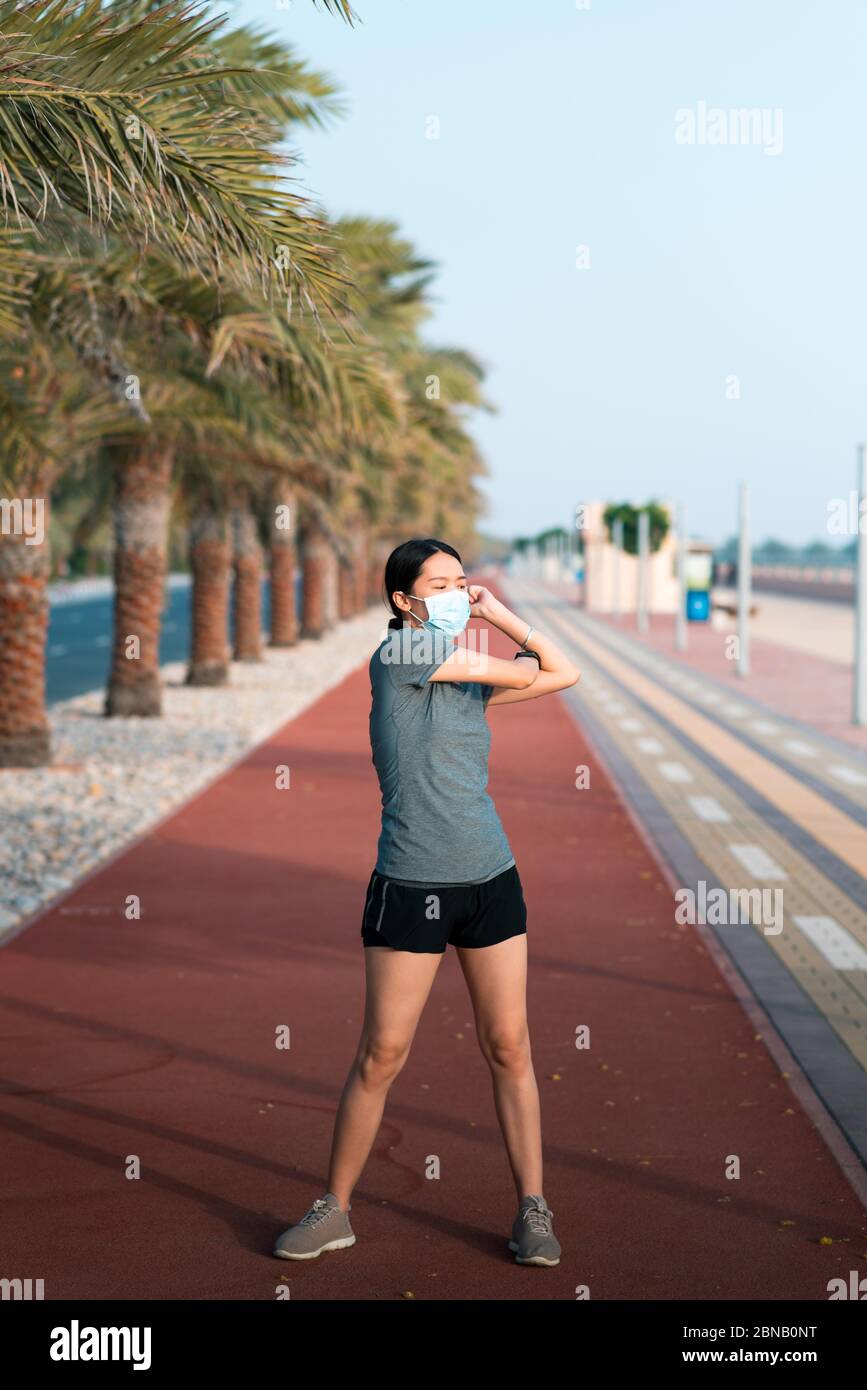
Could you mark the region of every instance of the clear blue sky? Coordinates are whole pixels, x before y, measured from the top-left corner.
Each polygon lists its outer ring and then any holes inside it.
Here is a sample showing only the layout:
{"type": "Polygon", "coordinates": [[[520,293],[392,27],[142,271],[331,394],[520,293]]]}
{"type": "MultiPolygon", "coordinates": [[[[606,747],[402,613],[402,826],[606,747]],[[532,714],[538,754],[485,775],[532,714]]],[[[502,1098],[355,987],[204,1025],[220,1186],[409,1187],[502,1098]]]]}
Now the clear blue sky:
{"type": "Polygon", "coordinates": [[[865,166],[867,9],[854,0],[817,5],[781,0],[592,0],[586,10],[569,0],[357,0],[355,28],[304,1],[246,0],[219,9],[284,37],[343,86],[349,113],[325,134],[300,131],[292,143],[303,155],[302,181],[330,212],[390,216],[439,268],[431,340],[469,348],[490,368],[486,389],[499,413],[478,416],[472,426],[489,465],[487,529],[506,535],[568,521],[575,502],[594,497],[643,501],[653,495],[687,500],[693,532],[719,541],[735,529],[737,479],[752,481],[755,538],[826,539],[826,503],[853,487],[856,442],[867,438],[867,319],[865,166]],[[782,153],[766,155],[761,144],[677,144],[675,112],[708,108],[782,111],[782,153]],[[425,123],[434,114],[441,122],[440,140],[425,139],[425,123]],[[589,245],[590,269],[575,269],[577,246],[589,245]],[[739,377],[740,399],[726,399],[726,378],[739,377]]]}

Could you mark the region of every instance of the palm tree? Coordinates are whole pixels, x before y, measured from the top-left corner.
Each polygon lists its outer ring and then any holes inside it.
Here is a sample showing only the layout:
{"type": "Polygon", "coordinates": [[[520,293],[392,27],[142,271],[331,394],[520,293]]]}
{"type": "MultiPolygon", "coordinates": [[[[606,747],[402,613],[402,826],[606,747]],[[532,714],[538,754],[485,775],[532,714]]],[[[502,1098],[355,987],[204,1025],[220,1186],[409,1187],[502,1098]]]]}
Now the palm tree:
{"type": "MultiPolygon", "coordinates": [[[[0,270],[13,261],[17,274],[0,298],[0,330],[23,335],[35,280],[33,238],[46,232],[54,244],[86,243],[83,225],[101,223],[142,248],[152,243],[188,274],[209,274],[216,285],[257,282],[267,296],[295,296],[319,323],[321,308],[333,312],[343,293],[344,279],[325,241],[323,222],[269,171],[280,162],[271,145],[277,122],[291,104],[287,89],[306,80],[305,72],[289,60],[264,76],[238,63],[239,51],[262,42],[247,34],[216,38],[219,22],[193,15],[175,0],[155,7],[144,0],[123,0],[106,9],[96,0],[81,5],[53,0],[0,0],[0,92],[5,110],[0,126],[0,183],[30,241],[22,246],[20,234],[0,233],[0,270]],[[214,59],[220,43],[234,65],[230,69],[214,59]]],[[[117,482],[117,622],[107,712],[158,713],[159,692],[155,669],[172,452],[165,442],[138,440],[131,449],[114,442],[111,462],[117,482]]],[[[91,297],[70,335],[81,361],[120,395],[133,372],[91,297]]],[[[3,572],[14,574],[32,563],[29,554],[0,535],[3,572]]],[[[0,705],[12,703],[17,674],[0,673],[0,705]]],[[[314,92],[305,109],[328,99],[328,85],[311,77],[314,92]]],[[[134,396],[127,407],[145,425],[149,419],[145,406],[134,396]]],[[[32,727],[45,727],[42,703],[29,714],[32,727]]],[[[337,0],[325,6],[350,17],[349,5],[337,0]]],[[[26,664],[41,667],[41,640],[26,664]]]]}
{"type": "MultiPolygon", "coordinates": [[[[0,235],[0,272],[16,239],[15,276],[0,301],[0,328],[24,324],[23,306],[31,309],[31,337],[48,330],[106,397],[101,457],[116,479],[116,634],[106,712],[159,713],[158,644],[169,508],[174,480],[193,519],[194,629],[190,682],[225,679],[229,493],[234,488],[242,581],[236,587],[236,627],[242,651],[258,654],[258,537],[263,479],[299,513],[298,543],[307,581],[303,632],[315,636],[367,597],[370,551],[378,564],[406,525],[472,530],[482,464],[462,422],[462,409],[480,404],[481,368],[466,354],[428,349],[419,337],[430,269],[391,223],[346,219],[333,228],[261,171],[275,164],[273,147],[287,120],[319,119],[334,97],[331,87],[280,47],[244,30],[220,36],[209,21],[192,24],[178,5],[122,0],[106,12],[97,1],[27,0],[13,7],[27,41],[0,40],[11,101],[32,146],[11,161],[0,121],[0,176],[17,195],[27,239],[0,235]],[[63,152],[56,204],[35,199],[47,161],[63,152]],[[124,111],[145,131],[141,150],[117,142],[117,126],[124,111]],[[300,321],[276,307],[282,291],[312,312],[300,321]],[[89,225],[111,225],[111,235],[97,258],[89,225]],[[35,237],[47,229],[68,254],[46,254],[35,237]],[[187,480],[196,470],[214,485],[198,492],[187,480]],[[225,161],[230,131],[244,151],[225,161]],[[167,205],[155,228],[147,228],[160,198],[167,205]],[[323,312],[339,331],[335,342],[324,331],[323,312]],[[444,389],[431,398],[427,385],[433,375],[444,389]],[[61,58],[72,46],[77,57],[66,69],[61,58]],[[172,39],[169,61],[159,40],[172,39]],[[45,80],[36,91],[35,65],[45,80]]],[[[293,539],[268,526],[276,591],[272,641],[292,641],[294,605],[293,539]]],[[[326,0],[326,7],[351,18],[348,4],[326,0]]],[[[7,686],[0,668],[0,711],[7,686]]]]}
{"type": "Polygon", "coordinates": [[[383,567],[388,554],[412,530],[453,537],[458,545],[471,543],[482,500],[476,484],[485,467],[465,426],[465,412],[478,408],[490,409],[480,390],[484,373],[481,364],[466,351],[431,347],[422,339],[421,328],[432,310],[427,295],[435,264],[421,256],[392,221],[353,217],[337,221],[333,234],[345,256],[352,284],[348,299],[366,340],[376,344],[401,400],[400,428],[376,437],[362,431],[360,439],[340,440],[333,456],[338,456],[350,476],[343,490],[344,530],[353,540],[354,587],[344,576],[345,603],[348,609],[351,586],[369,602],[380,602],[383,567]]]}
{"type": "Polygon", "coordinates": [[[224,511],[204,496],[192,515],[190,526],[190,561],[193,577],[191,650],[189,667],[186,679],[189,685],[212,686],[226,684],[229,672],[229,649],[227,639],[227,620],[231,578],[231,548],[228,528],[224,511]]]}
{"type": "Polygon", "coordinates": [[[263,570],[263,549],[259,538],[257,517],[253,507],[252,487],[239,481],[235,486],[230,515],[234,580],[233,607],[234,629],[234,660],[252,662],[262,661],[262,638],[261,605],[263,570]]]}
{"type": "Polygon", "coordinates": [[[48,528],[52,485],[60,472],[90,459],[107,432],[129,428],[129,418],[105,390],[95,390],[88,376],[56,345],[34,335],[29,341],[26,367],[16,352],[0,352],[0,416],[3,422],[4,440],[0,471],[0,491],[4,513],[0,549],[0,766],[38,766],[50,756],[49,728],[45,710],[44,648],[49,608],[46,590],[49,568],[48,528]]]}
{"type": "MultiPolygon", "coordinates": [[[[186,269],[222,280],[229,267],[250,284],[289,299],[296,296],[313,315],[341,298],[342,278],[325,245],[325,224],[311,212],[310,203],[281,182],[278,169],[294,162],[271,148],[285,87],[299,75],[289,64],[266,73],[234,64],[239,50],[256,51],[256,36],[219,37],[226,20],[193,12],[182,0],[114,0],[107,6],[100,0],[0,0],[0,188],[20,227],[46,236],[49,244],[68,236],[70,210],[123,234],[139,247],[157,242],[186,269]],[[221,49],[233,59],[231,68],[221,61],[221,49]]],[[[326,0],[326,6],[350,17],[349,5],[326,0]]]]}
{"type": "Polygon", "coordinates": [[[296,644],[299,634],[299,625],[296,600],[297,534],[297,493],[290,483],[281,478],[274,482],[268,514],[268,533],[270,564],[270,587],[271,619],[269,644],[273,647],[287,647],[296,644]]]}

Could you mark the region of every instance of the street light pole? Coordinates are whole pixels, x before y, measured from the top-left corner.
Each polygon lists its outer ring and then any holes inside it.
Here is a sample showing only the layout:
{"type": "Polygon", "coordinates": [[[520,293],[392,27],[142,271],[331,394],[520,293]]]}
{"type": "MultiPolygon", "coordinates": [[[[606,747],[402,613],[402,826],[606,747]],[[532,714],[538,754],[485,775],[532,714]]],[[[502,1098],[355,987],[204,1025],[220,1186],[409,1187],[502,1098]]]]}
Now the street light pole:
{"type": "Polygon", "coordinates": [[[623,519],[616,519],[613,524],[612,535],[614,550],[613,562],[612,609],[613,615],[618,621],[621,617],[621,559],[623,548],[623,519]]]}
{"type": "Polygon", "coordinates": [[[684,652],[687,648],[686,596],[686,558],[688,541],[687,536],[687,508],[685,502],[680,502],[678,509],[678,528],[679,532],[677,554],[677,606],[675,626],[675,649],[684,652]]]}
{"type": "Polygon", "coordinates": [[[862,508],[867,490],[867,451],[864,444],[859,444],[857,451],[857,557],[855,595],[855,656],[852,723],[858,725],[867,724],[867,540],[861,522],[862,508]]]}
{"type": "Polygon", "coordinates": [[[637,627],[640,632],[646,631],[648,626],[647,603],[648,599],[648,566],[649,544],[649,515],[646,509],[639,511],[638,522],[638,586],[637,609],[637,627]]]}
{"type": "Polygon", "coordinates": [[[749,613],[751,594],[751,564],[749,486],[746,482],[741,482],[739,496],[739,549],[738,572],[738,657],[737,672],[739,676],[745,677],[750,674],[749,625],[749,613]]]}

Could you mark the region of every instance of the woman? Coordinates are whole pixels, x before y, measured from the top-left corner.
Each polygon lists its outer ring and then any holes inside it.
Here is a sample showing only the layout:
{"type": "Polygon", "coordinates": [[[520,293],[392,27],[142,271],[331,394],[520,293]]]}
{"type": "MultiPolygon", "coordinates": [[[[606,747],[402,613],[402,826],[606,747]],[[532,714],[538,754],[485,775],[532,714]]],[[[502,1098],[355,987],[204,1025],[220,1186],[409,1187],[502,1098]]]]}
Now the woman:
{"type": "Polygon", "coordinates": [[[518,870],[487,787],[489,739],[487,708],[524,701],[574,685],[581,675],[563,652],[481,586],[468,584],[458,551],[438,539],[412,539],[394,549],[385,566],[385,589],[393,615],[388,633],[371,658],[370,744],[382,794],[382,822],[376,863],[367,888],[361,931],[365,955],[367,998],[360,1043],[337,1112],[326,1193],[277,1242],[273,1254],[290,1259],[308,1259],[355,1243],[348,1215],[351,1195],[379,1130],[388,1089],[403,1066],[447,943],[454,945],[471,995],[480,1047],[492,1073],[495,1104],[517,1192],[518,1207],[509,1244],[521,1264],[557,1265],[561,1253],[542,1191],[542,1153],[539,1102],[526,1021],[527,915],[518,870]],[[485,620],[519,645],[512,660],[487,656],[487,630],[472,633],[483,645],[454,646],[471,616],[485,620]]]}

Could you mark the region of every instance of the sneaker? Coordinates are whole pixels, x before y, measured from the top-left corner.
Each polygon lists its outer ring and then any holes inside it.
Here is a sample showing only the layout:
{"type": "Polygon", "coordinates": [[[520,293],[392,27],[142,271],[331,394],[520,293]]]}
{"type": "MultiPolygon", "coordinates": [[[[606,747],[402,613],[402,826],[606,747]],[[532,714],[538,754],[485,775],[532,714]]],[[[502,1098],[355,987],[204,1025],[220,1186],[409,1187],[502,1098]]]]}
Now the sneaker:
{"type": "Polygon", "coordinates": [[[560,1262],[561,1248],[553,1232],[552,1219],[554,1214],[546,1206],[543,1195],[526,1195],[520,1206],[512,1228],[512,1238],[509,1242],[509,1248],[516,1253],[517,1263],[553,1266],[560,1262]]]}
{"type": "Polygon", "coordinates": [[[299,1223],[287,1229],[276,1242],[272,1253],[281,1258],[301,1260],[316,1258],[324,1251],[340,1249],[352,1246],[356,1239],[350,1225],[348,1214],[341,1209],[334,1194],[329,1192],[322,1198],[317,1199],[299,1223]]]}

